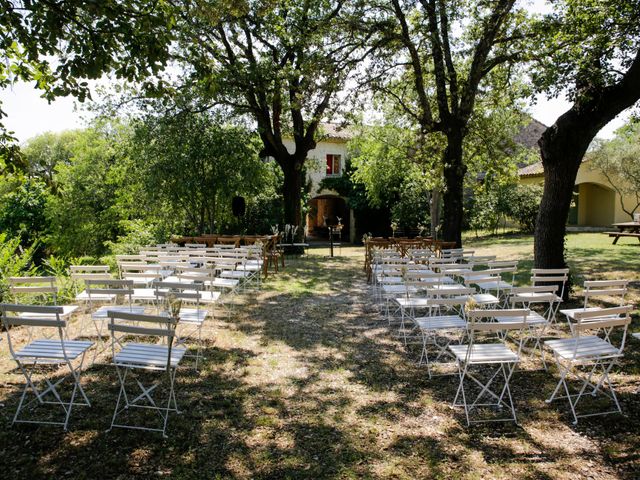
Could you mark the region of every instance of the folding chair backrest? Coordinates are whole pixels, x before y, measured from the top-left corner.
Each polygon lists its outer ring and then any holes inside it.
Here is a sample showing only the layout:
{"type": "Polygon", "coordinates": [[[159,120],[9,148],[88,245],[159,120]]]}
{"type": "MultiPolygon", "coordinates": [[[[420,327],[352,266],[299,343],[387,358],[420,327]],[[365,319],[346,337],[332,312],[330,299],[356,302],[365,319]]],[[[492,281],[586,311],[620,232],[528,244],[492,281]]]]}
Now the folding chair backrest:
{"type": "Polygon", "coordinates": [[[34,295],[45,296],[51,296],[54,304],[56,303],[58,290],[56,283],[56,277],[52,276],[36,276],[32,277],[9,277],[7,281],[9,285],[9,292],[13,297],[15,302],[20,297],[30,297],[34,295]]]}
{"type": "Polygon", "coordinates": [[[518,261],[517,260],[513,261],[493,261],[487,262],[488,267],[488,271],[500,274],[501,277],[504,276],[508,277],[510,280],[512,282],[517,271],[518,265],[518,261]]]}
{"type": "Polygon", "coordinates": [[[172,327],[176,323],[174,319],[164,315],[152,315],[118,311],[112,310],[107,313],[110,320],[109,330],[113,332],[118,332],[125,333],[129,335],[154,336],[172,338],[174,337],[174,329],[172,327]],[[154,323],[163,326],[159,328],[153,328],[146,325],[154,323]]]}
{"type": "Polygon", "coordinates": [[[106,279],[113,278],[109,271],[111,269],[106,265],[73,265],[69,267],[71,280],[80,281],[96,279],[106,279]]]}
{"type": "Polygon", "coordinates": [[[569,268],[551,269],[535,268],[531,270],[531,282],[533,286],[541,286],[555,284],[560,286],[560,290],[558,293],[559,298],[564,298],[564,291],[568,280],[569,268]]]}
{"type": "Polygon", "coordinates": [[[196,303],[198,306],[201,296],[201,292],[204,288],[202,284],[198,284],[174,282],[154,281],[153,285],[158,303],[170,296],[172,296],[177,299],[187,300],[196,303]]]}
{"type": "Polygon", "coordinates": [[[144,260],[144,255],[138,254],[126,254],[128,255],[122,254],[124,255],[116,255],[116,262],[119,264],[125,262],[140,262],[144,260]]]}
{"type": "MultiPolygon", "coordinates": [[[[111,333],[112,343],[112,351],[115,357],[116,344],[122,347],[122,339],[132,336],[136,336],[141,337],[139,341],[145,341],[149,343],[156,343],[160,339],[168,346],[167,351],[167,357],[163,368],[169,369],[171,360],[171,352],[175,338],[175,328],[177,320],[165,315],[154,315],[115,311],[109,311],[107,314],[109,318],[108,328],[111,333]]],[[[160,369],[159,365],[155,368],[149,364],[148,369],[160,369]]]]}
{"type": "Polygon", "coordinates": [[[630,305],[618,307],[605,308],[594,310],[580,311],[574,312],[576,323],[573,328],[575,332],[582,332],[588,330],[592,330],[609,329],[613,327],[624,327],[625,331],[631,320],[630,313],[633,307],[630,305]]]}
{"type": "Polygon", "coordinates": [[[585,309],[589,303],[589,300],[595,298],[601,298],[612,299],[621,306],[624,305],[628,287],[629,280],[600,280],[596,281],[584,281],[584,303],[585,309]]]}
{"type": "Polygon", "coordinates": [[[515,287],[511,289],[509,298],[512,306],[514,306],[519,303],[527,304],[532,302],[536,303],[551,302],[557,301],[558,297],[557,293],[558,285],[539,285],[541,286],[515,287]],[[535,297],[528,295],[529,294],[535,294],[535,297]]]}
{"type": "Polygon", "coordinates": [[[66,352],[64,348],[65,335],[63,330],[66,326],[66,321],[59,316],[63,313],[63,307],[59,306],[44,306],[13,304],[0,304],[1,323],[7,334],[7,343],[11,354],[15,359],[15,343],[12,337],[12,327],[24,326],[29,328],[33,327],[44,329],[55,330],[57,335],[62,343],[63,353],[66,361],[66,352]]]}
{"type": "Polygon", "coordinates": [[[495,261],[496,257],[495,255],[474,255],[468,259],[473,263],[475,268],[487,268],[489,263],[490,262],[495,261]]]}
{"type": "Polygon", "coordinates": [[[527,327],[526,318],[530,313],[530,309],[472,309],[467,312],[467,320],[469,325],[470,337],[473,338],[475,332],[493,333],[511,330],[525,330],[527,327]],[[494,322],[495,317],[521,319],[523,321],[501,322],[494,322]]]}
{"type": "Polygon", "coordinates": [[[90,304],[96,301],[101,302],[100,298],[104,298],[104,295],[112,295],[116,296],[115,300],[117,300],[117,296],[121,295],[131,304],[133,292],[133,280],[109,279],[94,279],[92,280],[86,280],[85,284],[90,304]]]}
{"type": "Polygon", "coordinates": [[[461,301],[466,302],[469,296],[477,293],[476,289],[460,285],[450,288],[443,289],[433,288],[426,288],[427,296],[432,297],[438,297],[438,303],[440,298],[455,297],[468,297],[461,301]]]}
{"type": "MultiPolygon", "coordinates": [[[[628,327],[631,322],[630,312],[634,308],[630,305],[617,307],[600,309],[575,313],[576,324],[572,326],[572,331],[577,338],[584,333],[592,333],[594,331],[604,334],[604,339],[618,350],[617,355],[622,354],[626,341],[628,327]],[[617,348],[613,343],[614,338],[610,335],[615,328],[622,328],[622,333],[617,348]]],[[[576,350],[574,350],[574,359],[576,355],[576,350]]]]}
{"type": "Polygon", "coordinates": [[[500,273],[495,271],[497,269],[488,269],[486,270],[472,271],[464,273],[463,276],[465,285],[470,285],[478,282],[487,281],[493,281],[497,280],[501,278],[500,273]]]}

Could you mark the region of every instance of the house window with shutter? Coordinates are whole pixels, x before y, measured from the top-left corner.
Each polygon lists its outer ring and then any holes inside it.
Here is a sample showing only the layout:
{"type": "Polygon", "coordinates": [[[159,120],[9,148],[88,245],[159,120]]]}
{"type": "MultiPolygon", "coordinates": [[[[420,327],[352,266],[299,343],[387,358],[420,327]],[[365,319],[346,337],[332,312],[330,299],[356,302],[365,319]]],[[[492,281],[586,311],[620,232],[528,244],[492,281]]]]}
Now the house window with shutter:
{"type": "Polygon", "coordinates": [[[335,154],[327,154],[326,159],[326,176],[337,176],[341,175],[341,155],[335,154]]]}

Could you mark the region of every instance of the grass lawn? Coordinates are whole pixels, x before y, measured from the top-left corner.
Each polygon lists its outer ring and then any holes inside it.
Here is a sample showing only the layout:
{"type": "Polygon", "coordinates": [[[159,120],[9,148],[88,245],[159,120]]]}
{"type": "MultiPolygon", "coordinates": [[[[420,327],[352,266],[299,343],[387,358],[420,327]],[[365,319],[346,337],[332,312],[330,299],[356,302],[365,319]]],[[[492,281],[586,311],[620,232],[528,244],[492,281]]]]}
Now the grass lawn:
{"type": "MultiPolygon", "coordinates": [[[[631,279],[629,300],[637,306],[640,301],[640,242],[632,238],[622,238],[617,245],[612,245],[612,239],[602,233],[571,233],[567,235],[566,250],[566,256],[574,281],[574,292],[579,295],[584,280],[621,279],[631,279]]],[[[465,247],[473,249],[479,254],[495,255],[499,259],[520,259],[517,283],[526,284],[529,280],[529,272],[533,265],[533,236],[517,234],[481,237],[477,238],[471,234],[464,239],[465,247]]]]}
{"type": "MultiPolygon", "coordinates": [[[[10,425],[23,380],[9,359],[5,341],[0,344],[0,426],[0,463],[5,478],[248,478],[345,478],[444,479],[527,478],[638,478],[640,474],[640,363],[640,343],[630,339],[626,356],[612,375],[626,416],[591,417],[573,427],[565,402],[544,403],[558,379],[555,367],[545,373],[537,357],[524,362],[514,375],[512,385],[520,424],[487,424],[466,428],[463,412],[450,406],[458,384],[455,375],[428,378],[425,369],[414,364],[419,351],[403,345],[377,312],[362,270],[363,248],[344,247],[339,258],[328,259],[326,250],[313,250],[308,257],[291,261],[282,273],[268,278],[259,294],[245,294],[232,317],[217,316],[206,335],[206,363],[198,374],[188,361],[178,374],[178,401],[183,413],[169,419],[169,440],[163,440],[159,434],[127,430],[107,431],[118,390],[114,368],[107,365],[90,367],[82,380],[94,405],[75,409],[67,434],[58,427],[10,425]]],[[[610,246],[597,235],[583,234],[569,236],[569,253],[576,275],[598,278],[621,275],[632,277],[638,270],[640,249],[634,245],[610,246]]],[[[531,237],[504,237],[468,241],[477,251],[494,252],[500,257],[531,259],[531,237]]]]}

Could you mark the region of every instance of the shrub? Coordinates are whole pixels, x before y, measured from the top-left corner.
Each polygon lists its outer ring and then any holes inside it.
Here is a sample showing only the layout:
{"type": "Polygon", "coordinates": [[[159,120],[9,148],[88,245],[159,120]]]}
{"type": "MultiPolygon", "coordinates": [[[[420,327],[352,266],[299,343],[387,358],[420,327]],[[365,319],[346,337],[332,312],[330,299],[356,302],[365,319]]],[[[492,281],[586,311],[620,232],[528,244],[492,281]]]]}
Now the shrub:
{"type": "Polygon", "coordinates": [[[533,233],[534,231],[540,203],[542,197],[543,187],[539,185],[516,185],[511,192],[510,197],[508,213],[509,217],[518,223],[522,231],[528,233],[533,233]]]}
{"type": "Polygon", "coordinates": [[[23,248],[20,244],[20,238],[9,238],[4,232],[0,236],[0,301],[4,303],[7,299],[8,285],[7,278],[14,276],[24,276],[31,275],[36,271],[32,261],[34,250],[38,247],[37,242],[28,248],[23,248]]]}

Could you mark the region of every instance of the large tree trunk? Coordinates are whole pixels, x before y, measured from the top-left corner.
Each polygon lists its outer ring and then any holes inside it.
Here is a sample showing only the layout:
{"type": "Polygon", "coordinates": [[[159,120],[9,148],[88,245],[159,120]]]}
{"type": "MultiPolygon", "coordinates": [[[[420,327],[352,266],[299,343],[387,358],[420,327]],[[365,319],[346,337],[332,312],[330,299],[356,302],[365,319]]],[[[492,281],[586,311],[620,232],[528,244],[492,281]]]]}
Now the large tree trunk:
{"type": "Polygon", "coordinates": [[[297,226],[302,230],[301,205],[303,181],[302,174],[302,162],[289,159],[288,161],[280,162],[284,175],[283,191],[284,211],[284,220],[285,224],[297,226]]]}
{"type": "Polygon", "coordinates": [[[550,127],[544,132],[539,142],[543,162],[545,181],[543,196],[536,223],[535,240],[535,266],[539,268],[561,268],[565,266],[564,249],[564,238],[568,213],[573,189],[580,164],[589,145],[597,133],[608,123],[620,113],[640,100],[640,50],[638,50],[632,64],[618,83],[605,87],[590,84],[591,90],[585,89],[579,100],[550,127]]]}
{"type": "Polygon", "coordinates": [[[445,189],[443,195],[443,217],[442,239],[446,241],[455,241],[457,248],[462,246],[461,234],[463,215],[463,203],[464,179],[467,169],[463,162],[463,133],[456,129],[447,133],[447,146],[444,153],[444,173],[445,189]]]}
{"type": "Polygon", "coordinates": [[[576,178],[582,159],[595,133],[592,134],[572,112],[567,112],[551,127],[546,130],[539,141],[544,169],[544,189],[536,224],[536,230],[534,243],[535,259],[535,267],[540,268],[565,268],[564,247],[565,230],[576,178]]]}
{"type": "Polygon", "coordinates": [[[440,214],[441,192],[436,189],[431,190],[430,205],[430,212],[431,226],[430,233],[434,240],[437,236],[437,228],[440,223],[440,214]]]}

